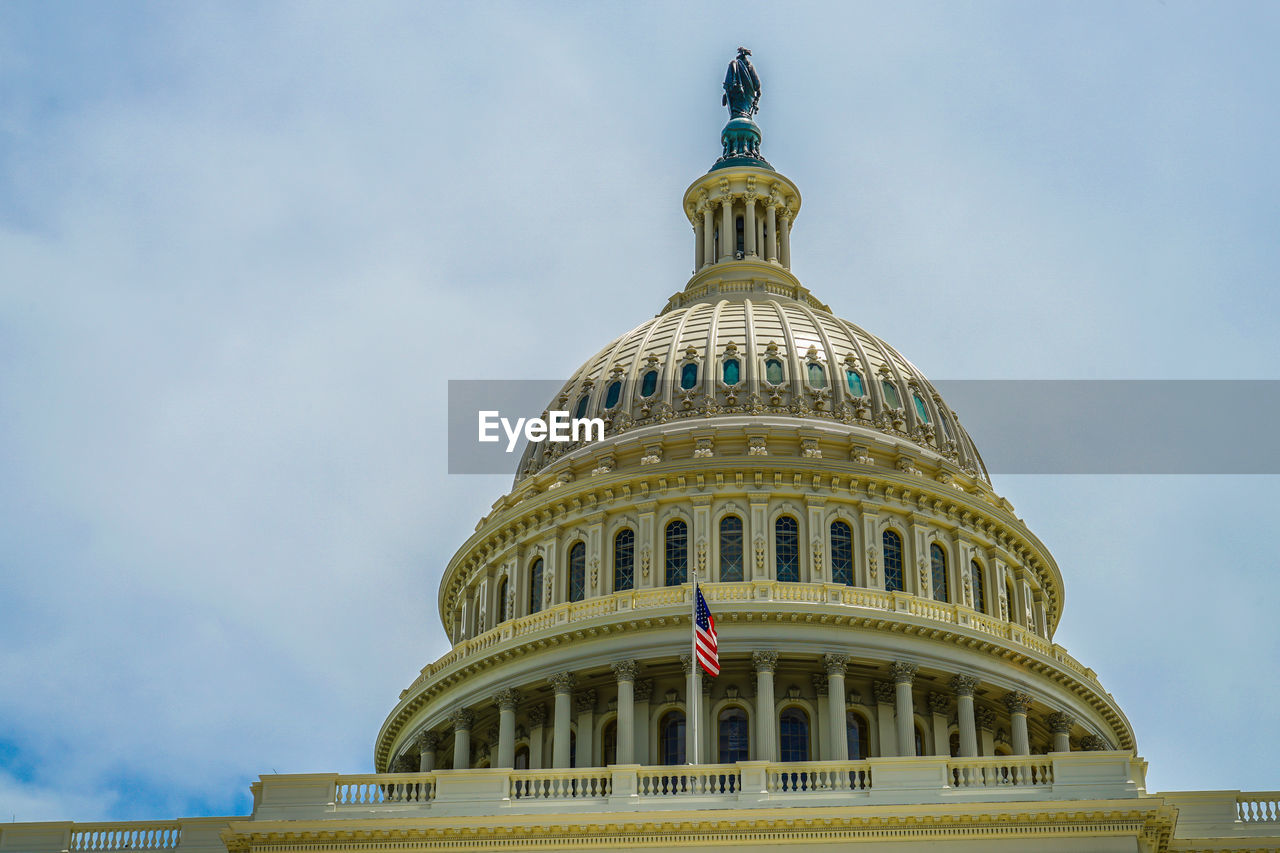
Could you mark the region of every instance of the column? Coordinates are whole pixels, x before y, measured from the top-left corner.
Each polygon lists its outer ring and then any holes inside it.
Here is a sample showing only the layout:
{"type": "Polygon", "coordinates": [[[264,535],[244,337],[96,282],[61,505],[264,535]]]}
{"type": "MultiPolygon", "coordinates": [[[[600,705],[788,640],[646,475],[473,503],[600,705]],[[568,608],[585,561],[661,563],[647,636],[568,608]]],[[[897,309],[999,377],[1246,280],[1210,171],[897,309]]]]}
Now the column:
{"type": "Polygon", "coordinates": [[[1004,703],[1011,716],[1011,730],[1012,750],[1015,755],[1029,755],[1030,751],[1027,720],[1027,713],[1032,700],[1031,696],[1024,692],[1014,691],[1005,695],[1004,703]]]}
{"type": "Polygon", "coordinates": [[[772,650],[754,652],[752,657],[756,672],[757,683],[756,698],[756,724],[757,760],[777,762],[776,739],[777,726],[774,693],[774,677],[779,653],[772,650]]]}
{"type": "Polygon", "coordinates": [[[832,760],[841,761],[849,761],[848,748],[848,735],[846,729],[846,694],[845,679],[848,656],[841,654],[828,654],[824,657],[828,686],[828,710],[829,742],[832,760]]]}
{"type": "Polygon", "coordinates": [[[763,255],[765,244],[765,231],[763,218],[756,218],[756,226],[757,230],[756,243],[758,255],[763,255]]]}
{"type": "Polygon", "coordinates": [[[696,273],[701,267],[705,255],[704,238],[704,225],[702,220],[695,215],[694,227],[695,239],[695,256],[693,269],[696,273]]]}
{"type": "Polygon", "coordinates": [[[812,673],[811,678],[815,694],[814,713],[812,728],[816,743],[815,759],[823,761],[834,760],[833,748],[830,744],[830,733],[828,676],[824,673],[812,673]]]}
{"type": "Polygon", "coordinates": [[[653,685],[652,679],[636,679],[635,684],[635,763],[643,765],[651,764],[649,739],[650,727],[650,701],[653,685]]]}
{"type": "Polygon", "coordinates": [[[780,222],[780,235],[779,260],[783,267],[790,269],[790,234],[791,218],[789,212],[784,211],[783,215],[780,222]]]}
{"type": "Polygon", "coordinates": [[[432,772],[435,768],[436,752],[439,739],[438,733],[433,731],[424,731],[419,735],[417,742],[419,753],[419,772],[432,772]]]}
{"type": "Polygon", "coordinates": [[[576,768],[589,768],[595,766],[593,756],[594,714],[597,701],[597,692],[593,689],[589,689],[576,698],[576,708],[578,715],[576,750],[576,768]]]}
{"type": "Polygon", "coordinates": [[[613,662],[611,666],[617,681],[617,764],[635,764],[635,709],[634,684],[638,670],[637,662],[633,659],[613,662]]]}
{"type": "Polygon", "coordinates": [[[765,242],[766,260],[773,262],[777,262],[777,244],[778,246],[776,225],[777,221],[776,212],[776,208],[774,204],[768,202],[766,213],[766,233],[765,242]]]}
{"type": "Polygon", "coordinates": [[[744,201],[744,254],[749,257],[757,255],[756,234],[755,203],[754,196],[745,196],[744,201]]]}
{"type": "Polygon", "coordinates": [[[558,769],[570,767],[570,745],[571,723],[570,718],[573,689],[576,683],[576,677],[570,672],[563,672],[552,676],[550,680],[554,690],[553,755],[552,767],[558,769]]]}
{"type": "Polygon", "coordinates": [[[452,721],[454,728],[454,746],[453,769],[468,769],[470,765],[470,730],[475,716],[469,709],[459,708],[452,714],[452,721]]]}
{"type": "Polygon", "coordinates": [[[488,742],[482,746],[487,748],[489,759],[489,768],[495,768],[499,766],[498,760],[499,754],[498,748],[500,733],[499,725],[491,725],[486,732],[488,738],[488,742]]]}
{"type": "Polygon", "coordinates": [[[510,688],[506,688],[496,693],[495,702],[499,710],[499,729],[496,767],[507,768],[514,768],[515,738],[515,711],[520,698],[518,692],[510,688]]]}
{"type": "Polygon", "coordinates": [[[978,753],[978,744],[976,730],[974,702],[974,693],[977,683],[976,679],[967,675],[957,675],[951,680],[950,684],[957,697],[957,717],[960,745],[960,757],[976,757],[978,753]]]}
{"type": "Polygon", "coordinates": [[[915,755],[914,718],[912,691],[913,680],[919,666],[906,662],[894,662],[891,667],[895,684],[896,696],[895,712],[898,755],[909,756],[915,755]]]}
{"type": "Polygon", "coordinates": [[[711,698],[712,680],[704,677],[701,683],[700,722],[704,725],[699,734],[701,759],[703,763],[718,763],[718,730],[713,720],[711,698]]]}
{"type": "Polygon", "coordinates": [[[733,197],[727,194],[721,199],[722,213],[722,220],[720,236],[720,260],[733,259],[736,245],[735,225],[733,215],[733,197]]]}
{"type": "Polygon", "coordinates": [[[530,726],[529,739],[529,769],[542,769],[544,765],[543,752],[545,740],[545,726],[547,714],[545,706],[537,705],[529,709],[527,718],[530,726]]]}
{"type": "Polygon", "coordinates": [[[1076,722],[1074,716],[1066,712],[1058,711],[1049,715],[1047,721],[1053,736],[1053,743],[1052,752],[1070,752],[1070,731],[1076,722]]]}
{"type": "Polygon", "coordinates": [[[946,695],[935,692],[929,692],[927,699],[931,715],[931,725],[933,737],[933,755],[946,757],[950,755],[950,745],[948,733],[948,712],[950,708],[950,700],[946,695]]]}
{"type": "Polygon", "coordinates": [[[685,704],[686,730],[686,762],[690,764],[700,764],[699,752],[701,748],[699,725],[701,718],[700,700],[701,696],[701,672],[691,654],[683,654],[680,660],[686,676],[686,700],[685,704]]]}
{"type": "Polygon", "coordinates": [[[702,228],[703,234],[703,240],[702,244],[703,250],[702,265],[706,266],[715,263],[715,243],[713,217],[713,206],[708,203],[702,206],[703,222],[702,228]]]}
{"type": "Polygon", "coordinates": [[[981,754],[985,756],[994,756],[994,735],[995,713],[991,708],[979,707],[974,710],[978,730],[981,754]]]}
{"type": "Polygon", "coordinates": [[[894,685],[888,682],[876,681],[873,686],[877,706],[876,721],[879,752],[880,757],[887,757],[899,754],[896,745],[897,741],[894,722],[894,706],[896,698],[896,693],[894,685]]]}

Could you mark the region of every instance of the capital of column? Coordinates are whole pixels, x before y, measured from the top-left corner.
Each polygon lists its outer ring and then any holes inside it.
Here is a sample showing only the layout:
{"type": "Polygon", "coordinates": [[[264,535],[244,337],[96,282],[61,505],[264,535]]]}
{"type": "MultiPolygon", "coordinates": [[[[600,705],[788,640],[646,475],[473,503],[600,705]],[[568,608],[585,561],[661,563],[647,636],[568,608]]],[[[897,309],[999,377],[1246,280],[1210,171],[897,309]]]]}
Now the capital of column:
{"type": "Polygon", "coordinates": [[[563,672],[552,675],[549,680],[553,687],[555,693],[572,693],[576,683],[576,676],[571,672],[563,672]]]}
{"type": "Polygon", "coordinates": [[[1104,751],[1111,748],[1104,739],[1094,734],[1088,734],[1081,738],[1080,745],[1082,750],[1091,751],[1104,751]]]}
{"type": "Polygon", "coordinates": [[[977,685],[977,679],[968,675],[960,674],[953,677],[950,682],[951,687],[957,696],[973,696],[977,685]]]}
{"type": "Polygon", "coordinates": [[[500,733],[500,729],[498,725],[494,724],[489,726],[486,732],[487,737],[489,738],[491,742],[495,742],[499,739],[500,733]]]}
{"type": "Polygon", "coordinates": [[[896,689],[893,683],[881,681],[876,681],[873,685],[873,690],[877,702],[885,704],[894,704],[896,701],[896,689]]]}
{"type": "Polygon", "coordinates": [[[651,697],[653,688],[653,683],[652,679],[636,679],[634,687],[634,698],[638,701],[649,701],[651,697]]]}
{"type": "Polygon", "coordinates": [[[817,696],[822,697],[827,696],[829,691],[829,684],[827,675],[819,673],[815,673],[810,676],[817,696]]]}
{"type": "Polygon", "coordinates": [[[682,668],[686,677],[691,674],[693,665],[693,659],[691,654],[682,654],[680,658],[682,668]]]}
{"type": "Polygon", "coordinates": [[[414,772],[417,768],[413,760],[408,754],[403,754],[396,757],[391,764],[391,772],[400,773],[414,772]]]}
{"type": "Polygon", "coordinates": [[[576,709],[579,714],[593,712],[597,704],[597,694],[595,689],[589,689],[576,697],[576,709]]]}
{"type": "Polygon", "coordinates": [[[757,672],[775,672],[778,659],[778,652],[773,650],[759,650],[752,653],[752,657],[753,663],[757,672]]]}
{"type": "Polygon", "coordinates": [[[907,662],[896,661],[891,664],[891,671],[895,684],[906,683],[912,683],[918,669],[918,665],[907,662]]]}
{"type": "Polygon", "coordinates": [[[824,665],[828,676],[833,675],[845,675],[849,655],[841,654],[827,653],[823,659],[824,665]]]}
{"type": "Polygon", "coordinates": [[[1004,704],[1011,714],[1026,714],[1032,702],[1032,698],[1029,694],[1019,691],[1014,691],[1005,695],[1003,699],[1004,704]]]}
{"type": "Polygon", "coordinates": [[[975,709],[975,718],[978,728],[988,731],[992,731],[995,724],[995,713],[992,709],[985,707],[979,707],[975,709]]]}
{"type": "Polygon", "coordinates": [[[531,727],[540,727],[545,725],[547,717],[547,711],[545,705],[535,705],[528,710],[527,715],[528,722],[531,727]]]}
{"type": "Polygon", "coordinates": [[[515,709],[519,702],[520,698],[519,692],[511,688],[505,688],[497,692],[494,697],[494,701],[500,711],[510,711],[515,709]]]}
{"type": "Polygon", "coordinates": [[[1046,721],[1050,729],[1053,734],[1068,734],[1076,722],[1075,718],[1072,714],[1062,711],[1058,711],[1048,715],[1046,721]]]}
{"type": "Polygon", "coordinates": [[[949,711],[951,702],[949,697],[944,694],[936,692],[930,692],[927,697],[927,702],[931,713],[945,716],[949,711]]]}
{"type": "Polygon", "coordinates": [[[416,738],[415,742],[420,752],[434,750],[438,747],[440,736],[437,732],[428,730],[420,733],[416,738]]]}
{"type": "Polygon", "coordinates": [[[466,708],[458,708],[452,714],[450,718],[455,731],[470,731],[472,725],[474,721],[474,713],[470,710],[466,708]]]}
{"type": "Polygon", "coordinates": [[[633,659],[612,662],[611,667],[618,681],[629,681],[634,682],[638,674],[639,668],[638,662],[633,659]]]}

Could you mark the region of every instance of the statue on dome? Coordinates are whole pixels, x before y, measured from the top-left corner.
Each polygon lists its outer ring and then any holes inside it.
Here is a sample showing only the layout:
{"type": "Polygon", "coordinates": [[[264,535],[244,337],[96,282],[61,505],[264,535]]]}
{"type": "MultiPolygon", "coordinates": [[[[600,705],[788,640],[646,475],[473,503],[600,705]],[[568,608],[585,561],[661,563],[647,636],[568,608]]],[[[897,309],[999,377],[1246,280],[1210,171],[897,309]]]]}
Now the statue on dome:
{"type": "Polygon", "coordinates": [[[725,80],[723,85],[725,93],[722,99],[722,105],[728,106],[732,118],[741,117],[749,119],[754,114],[758,112],[758,103],[761,91],[760,81],[749,59],[751,51],[744,47],[739,47],[737,55],[729,64],[725,80]]]}

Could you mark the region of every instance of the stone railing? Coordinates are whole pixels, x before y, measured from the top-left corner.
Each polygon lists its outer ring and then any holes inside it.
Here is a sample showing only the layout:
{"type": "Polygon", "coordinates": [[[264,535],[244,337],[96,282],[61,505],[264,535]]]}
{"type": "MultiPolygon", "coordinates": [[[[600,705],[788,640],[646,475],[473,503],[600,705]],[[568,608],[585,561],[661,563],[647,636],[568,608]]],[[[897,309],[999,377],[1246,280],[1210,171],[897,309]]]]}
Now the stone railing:
{"type": "Polygon", "coordinates": [[[244,818],[215,817],[160,821],[12,823],[0,824],[0,851],[7,853],[92,853],[99,851],[184,851],[188,853],[225,853],[226,849],[220,836],[230,821],[244,818]]]}
{"type": "Polygon", "coordinates": [[[388,803],[416,803],[427,802],[432,799],[433,776],[429,774],[367,774],[363,775],[347,775],[340,777],[335,789],[335,804],[339,806],[352,805],[372,805],[388,803]]]}
{"type": "MultiPolygon", "coordinates": [[[[715,611],[715,603],[776,602],[840,606],[894,612],[954,625],[1012,644],[1020,645],[1053,661],[1090,682],[1097,684],[1096,672],[1075,660],[1062,648],[1021,625],[992,617],[960,604],[937,601],[904,593],[820,583],[747,582],[707,583],[701,589],[715,611]]],[[[461,641],[439,659],[424,668],[405,694],[457,663],[484,652],[504,642],[542,633],[560,626],[636,611],[689,606],[690,586],[686,585],[627,591],[554,606],[534,614],[509,620],[471,639],[461,641]]]]}
{"type": "Polygon", "coordinates": [[[78,824],[71,834],[69,851],[145,850],[172,850],[178,847],[181,834],[181,826],[176,820],[141,824],[104,823],[100,824],[78,824]]]}
{"type": "Polygon", "coordinates": [[[1046,756],[1005,757],[954,759],[948,762],[947,769],[953,788],[993,788],[1015,786],[1051,786],[1053,782],[1053,762],[1046,756]]]}
{"type": "MultiPolygon", "coordinates": [[[[1222,843],[1223,838],[1273,838],[1280,835],[1280,792],[1244,792],[1227,790],[1221,791],[1168,792],[1159,794],[1170,805],[1178,809],[1178,818],[1174,835],[1175,839],[1215,839],[1213,849],[1265,849],[1247,844],[1229,845],[1222,843]]],[[[1199,846],[1192,843],[1178,849],[1193,849],[1199,846]]]]}
{"type": "Polygon", "coordinates": [[[1280,823],[1280,792],[1258,792],[1237,794],[1236,801],[1237,820],[1247,823],[1280,823]]]}

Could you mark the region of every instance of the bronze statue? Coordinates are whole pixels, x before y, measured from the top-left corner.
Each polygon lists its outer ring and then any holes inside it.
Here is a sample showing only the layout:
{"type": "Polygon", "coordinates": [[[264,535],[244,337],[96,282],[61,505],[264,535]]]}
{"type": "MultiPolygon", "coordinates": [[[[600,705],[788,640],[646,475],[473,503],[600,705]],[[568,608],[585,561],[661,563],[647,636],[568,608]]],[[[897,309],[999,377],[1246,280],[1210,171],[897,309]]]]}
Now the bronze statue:
{"type": "Polygon", "coordinates": [[[761,89],[760,81],[748,58],[752,52],[744,47],[739,47],[737,56],[730,62],[724,83],[725,94],[722,99],[722,104],[728,106],[731,118],[740,117],[749,119],[754,114],[758,112],[758,105],[761,89]]]}

